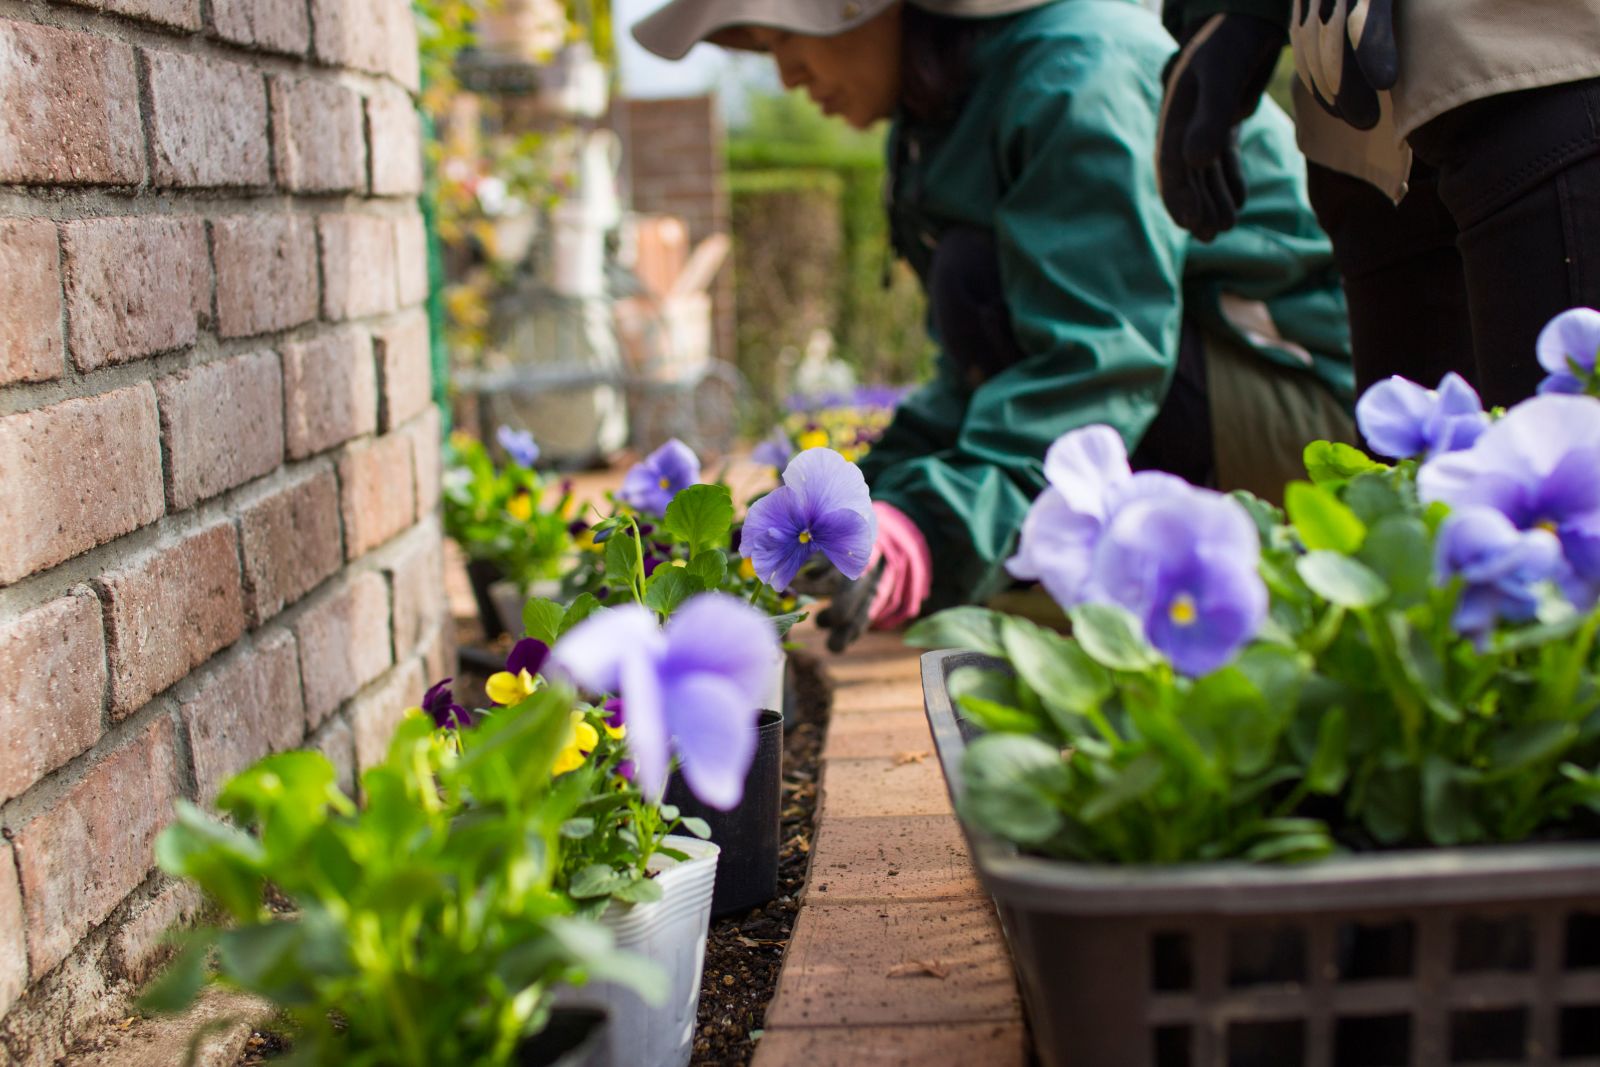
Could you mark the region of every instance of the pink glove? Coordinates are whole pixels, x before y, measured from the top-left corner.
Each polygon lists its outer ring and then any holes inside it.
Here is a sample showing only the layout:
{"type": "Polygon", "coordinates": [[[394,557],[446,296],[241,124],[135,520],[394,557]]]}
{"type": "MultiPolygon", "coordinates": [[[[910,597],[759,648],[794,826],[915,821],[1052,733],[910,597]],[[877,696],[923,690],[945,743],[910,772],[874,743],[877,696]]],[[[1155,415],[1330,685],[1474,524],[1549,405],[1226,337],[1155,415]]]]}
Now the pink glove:
{"type": "Polygon", "coordinates": [[[931,554],[923,534],[907,515],[892,505],[874,500],[873,507],[878,523],[877,538],[868,572],[882,559],[885,566],[869,611],[873,628],[893,629],[904,625],[917,617],[931,590],[931,554]]]}

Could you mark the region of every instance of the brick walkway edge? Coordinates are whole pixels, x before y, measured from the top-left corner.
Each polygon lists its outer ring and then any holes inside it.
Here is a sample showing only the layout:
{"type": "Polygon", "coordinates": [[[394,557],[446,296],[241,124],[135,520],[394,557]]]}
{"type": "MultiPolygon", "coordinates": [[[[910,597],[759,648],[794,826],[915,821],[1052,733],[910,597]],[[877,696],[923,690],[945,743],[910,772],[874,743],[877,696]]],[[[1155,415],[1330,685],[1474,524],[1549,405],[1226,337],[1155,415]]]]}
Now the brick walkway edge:
{"type": "Polygon", "coordinates": [[[841,657],[828,653],[816,628],[797,627],[791,638],[821,656],[837,687],[823,757],[820,798],[810,872],[791,942],[754,1062],[755,1067],[872,1067],[982,1064],[986,1067],[1019,1067],[1027,1061],[1027,1040],[1009,956],[991,902],[976,878],[951,806],[922,708],[917,650],[906,648],[897,635],[870,634],[841,657]]]}

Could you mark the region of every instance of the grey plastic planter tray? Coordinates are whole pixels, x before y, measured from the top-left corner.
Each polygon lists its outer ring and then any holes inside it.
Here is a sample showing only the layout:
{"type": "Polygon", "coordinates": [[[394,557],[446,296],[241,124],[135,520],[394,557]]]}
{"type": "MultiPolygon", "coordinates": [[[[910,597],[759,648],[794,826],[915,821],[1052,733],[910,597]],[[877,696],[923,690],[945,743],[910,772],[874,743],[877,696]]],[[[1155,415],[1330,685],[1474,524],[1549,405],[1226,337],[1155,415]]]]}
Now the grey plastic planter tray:
{"type": "MultiPolygon", "coordinates": [[[[1456,1064],[1600,1064],[1600,842],[1353,855],[1295,868],[1222,863],[1160,868],[1093,866],[1033,857],[962,822],[976,870],[995,902],[1011,948],[1041,1063],[1051,1067],[1409,1067],[1456,1064]]],[[[953,802],[961,808],[960,765],[969,731],[949,702],[946,679],[959,666],[1003,666],[977,653],[941,650],[921,657],[926,711],[953,802]]]]}

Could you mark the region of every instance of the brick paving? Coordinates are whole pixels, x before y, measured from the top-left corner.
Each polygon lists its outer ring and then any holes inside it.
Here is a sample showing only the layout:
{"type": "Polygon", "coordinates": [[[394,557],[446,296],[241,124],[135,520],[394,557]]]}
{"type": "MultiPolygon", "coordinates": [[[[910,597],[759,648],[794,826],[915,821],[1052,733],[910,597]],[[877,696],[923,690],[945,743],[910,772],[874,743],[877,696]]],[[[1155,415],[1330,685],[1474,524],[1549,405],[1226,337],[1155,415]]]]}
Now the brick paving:
{"type": "Polygon", "coordinates": [[[1010,960],[991,902],[976,878],[951,807],[921,705],[917,650],[906,648],[896,635],[870,634],[843,656],[827,654],[818,631],[808,624],[798,627],[791,637],[822,657],[837,687],[823,758],[822,789],[810,876],[753,1067],[875,1067],[983,1064],[987,1067],[1018,1067],[1027,1062],[1028,1044],[1010,960]]]}

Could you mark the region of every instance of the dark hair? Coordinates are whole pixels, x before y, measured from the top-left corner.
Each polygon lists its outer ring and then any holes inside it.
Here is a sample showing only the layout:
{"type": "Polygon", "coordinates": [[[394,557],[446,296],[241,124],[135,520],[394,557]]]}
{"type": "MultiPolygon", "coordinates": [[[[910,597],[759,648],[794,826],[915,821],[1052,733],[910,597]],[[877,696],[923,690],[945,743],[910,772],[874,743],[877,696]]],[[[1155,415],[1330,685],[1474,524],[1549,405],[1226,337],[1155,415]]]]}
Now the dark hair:
{"type": "Polygon", "coordinates": [[[918,121],[938,121],[953,118],[959,111],[969,87],[969,62],[974,43],[988,31],[986,21],[937,15],[909,2],[902,9],[901,105],[909,116],[918,121]]]}

